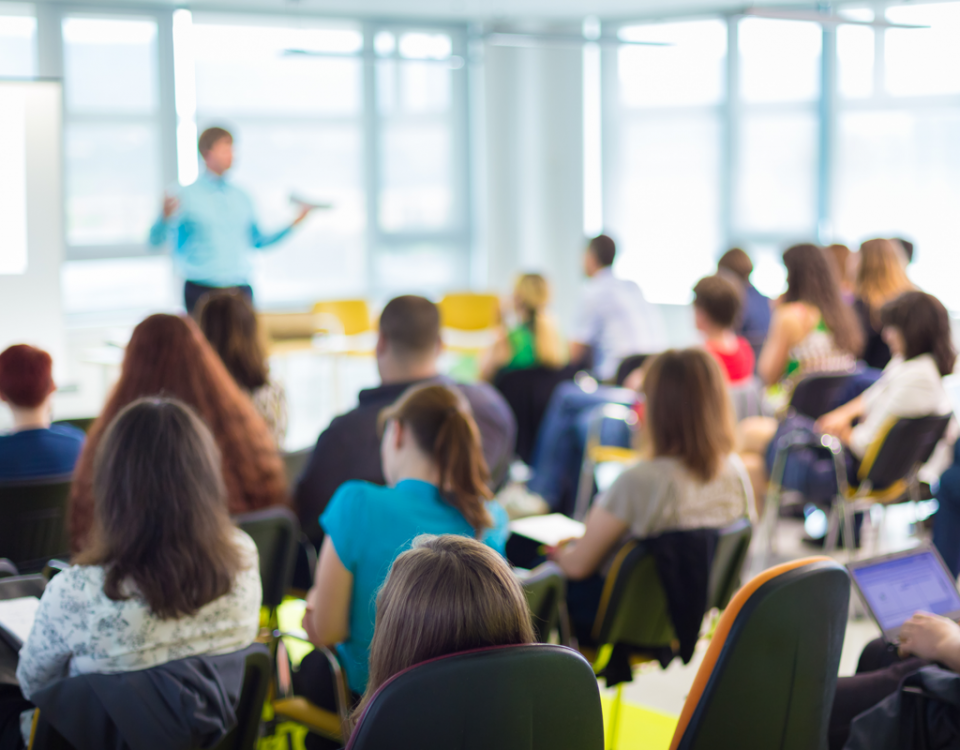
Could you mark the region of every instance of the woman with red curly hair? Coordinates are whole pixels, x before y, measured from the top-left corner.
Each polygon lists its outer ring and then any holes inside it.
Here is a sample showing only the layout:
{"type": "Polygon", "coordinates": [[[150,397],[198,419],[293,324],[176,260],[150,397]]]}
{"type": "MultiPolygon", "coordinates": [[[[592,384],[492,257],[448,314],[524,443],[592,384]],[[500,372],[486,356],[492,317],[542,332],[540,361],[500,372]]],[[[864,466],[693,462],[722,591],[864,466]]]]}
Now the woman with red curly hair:
{"type": "Polygon", "coordinates": [[[157,313],[146,318],[134,330],[126,351],[120,376],[99,417],[90,430],[76,469],[71,495],[70,528],[73,551],[79,551],[86,546],[93,517],[92,481],[94,461],[104,430],[125,406],[142,397],[161,396],[177,398],[194,409],[210,429],[222,455],[222,466],[230,514],[236,514],[288,502],[284,466],[268,428],[247,397],[243,394],[194,322],[189,318],[157,313]]]}

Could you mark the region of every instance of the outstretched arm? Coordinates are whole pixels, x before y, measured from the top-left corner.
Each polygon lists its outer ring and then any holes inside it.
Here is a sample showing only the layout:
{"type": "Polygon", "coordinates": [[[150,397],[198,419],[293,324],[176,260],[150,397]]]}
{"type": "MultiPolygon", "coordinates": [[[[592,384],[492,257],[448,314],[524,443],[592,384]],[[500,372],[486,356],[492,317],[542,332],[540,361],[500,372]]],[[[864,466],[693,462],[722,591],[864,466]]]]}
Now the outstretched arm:
{"type": "Polygon", "coordinates": [[[296,217],[289,226],[278,232],[271,234],[263,234],[255,222],[251,226],[252,243],[254,247],[259,248],[267,247],[274,244],[287,236],[292,230],[296,226],[302,222],[309,214],[313,209],[308,206],[302,206],[300,211],[296,217]]]}

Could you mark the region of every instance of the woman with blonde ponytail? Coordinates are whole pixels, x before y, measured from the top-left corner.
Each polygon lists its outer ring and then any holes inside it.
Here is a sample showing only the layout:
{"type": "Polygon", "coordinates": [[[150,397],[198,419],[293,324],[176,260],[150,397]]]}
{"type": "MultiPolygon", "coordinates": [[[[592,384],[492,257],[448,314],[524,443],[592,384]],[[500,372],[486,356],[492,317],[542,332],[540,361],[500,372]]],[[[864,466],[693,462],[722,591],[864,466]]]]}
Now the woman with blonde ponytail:
{"type": "MultiPolygon", "coordinates": [[[[501,507],[492,501],[478,430],[464,396],[443,384],[414,387],[380,415],[382,468],[388,487],[361,481],[346,482],[337,490],[319,521],[326,534],[321,548],[315,582],[308,595],[303,625],[311,642],[317,646],[334,647],[345,670],[351,690],[357,695],[364,693],[368,677],[367,665],[376,612],[375,597],[395,558],[420,534],[451,534],[475,538],[503,555],[507,532],[507,516],[501,507]]],[[[322,657],[315,652],[305,658],[294,680],[295,691],[321,707],[334,708],[335,683],[322,657]]],[[[309,736],[306,748],[326,748],[321,738],[309,736]]]]}

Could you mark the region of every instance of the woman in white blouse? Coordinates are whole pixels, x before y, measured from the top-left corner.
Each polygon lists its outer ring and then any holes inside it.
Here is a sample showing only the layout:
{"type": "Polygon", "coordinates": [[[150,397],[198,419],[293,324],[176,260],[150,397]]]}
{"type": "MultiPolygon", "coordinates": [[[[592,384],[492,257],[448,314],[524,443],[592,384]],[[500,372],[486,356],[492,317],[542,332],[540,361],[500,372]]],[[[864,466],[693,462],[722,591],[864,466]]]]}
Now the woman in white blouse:
{"type": "MultiPolygon", "coordinates": [[[[941,303],[933,295],[915,291],[905,293],[885,305],[881,311],[882,335],[893,356],[879,380],[858,397],[820,418],[815,425],[818,431],[836,436],[859,462],[891,420],[932,415],[944,415],[952,412],[952,403],[943,385],[942,378],[953,372],[956,355],[952,342],[949,316],[941,303]]],[[[920,476],[923,481],[935,481],[951,461],[951,447],[960,432],[960,427],[954,418],[920,476]]]]}
{"type": "Polygon", "coordinates": [[[94,478],[95,520],[93,541],[72,566],[52,579],[43,594],[33,627],[20,652],[17,676],[24,698],[62,678],[87,673],[113,673],[150,668],[174,660],[202,654],[226,654],[250,646],[258,632],[261,591],[257,551],[253,541],[229,521],[218,450],[210,431],[188,407],[172,399],[151,398],[135,401],[125,408],[107,429],[96,462],[94,478]]]}

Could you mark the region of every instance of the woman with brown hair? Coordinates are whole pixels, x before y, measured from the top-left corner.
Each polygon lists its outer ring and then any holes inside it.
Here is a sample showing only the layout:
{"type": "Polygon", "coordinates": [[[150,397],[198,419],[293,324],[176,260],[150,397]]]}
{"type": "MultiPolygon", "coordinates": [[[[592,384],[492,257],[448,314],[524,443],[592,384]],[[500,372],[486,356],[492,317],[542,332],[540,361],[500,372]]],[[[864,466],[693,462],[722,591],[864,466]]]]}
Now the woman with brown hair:
{"type": "MultiPolygon", "coordinates": [[[[506,540],[506,514],[498,504],[489,501],[488,473],[481,449],[479,433],[463,395],[441,384],[411,388],[379,417],[382,429],[381,458],[387,487],[361,481],[347,481],[336,492],[319,521],[326,534],[320,552],[315,582],[307,597],[307,609],[302,623],[312,644],[336,647],[353,693],[362,694],[367,686],[368,651],[374,628],[375,597],[394,559],[420,534],[456,534],[480,539],[502,554],[506,540]]],[[[319,654],[306,656],[295,679],[295,688],[317,705],[332,706],[333,683],[319,654]]]]}
{"type": "Polygon", "coordinates": [[[528,604],[519,581],[503,558],[486,545],[465,537],[451,535],[433,536],[425,535],[415,538],[410,549],[397,557],[376,600],[376,625],[370,648],[369,678],[364,696],[353,715],[357,721],[377,690],[392,677],[408,668],[431,659],[467,650],[496,646],[534,643],[535,639],[528,604]]]}
{"type": "Polygon", "coordinates": [[[724,377],[715,359],[703,349],[669,350],[657,356],[647,371],[643,386],[646,406],[645,436],[651,456],[623,472],[607,492],[599,496],[587,516],[584,537],[551,551],[550,555],[572,581],[589,582],[590,592],[582,588],[571,601],[571,617],[579,633],[589,633],[599,602],[603,579],[597,575],[625,535],[642,539],[670,531],[723,527],[751,513],[752,504],[745,472],[735,452],[733,412],[724,377]]]}
{"type": "Polygon", "coordinates": [[[173,399],[149,398],[130,402],[100,433],[92,480],[95,521],[87,547],[74,563],[47,584],[30,634],[19,653],[17,678],[25,698],[60,679],[85,673],[111,673],[146,669],[188,656],[231,653],[249,646],[258,634],[261,587],[256,546],[248,536],[230,523],[218,449],[209,430],[189,407],[173,399]]]}
{"type": "Polygon", "coordinates": [[[269,375],[269,365],[261,343],[255,311],[249,299],[243,294],[233,290],[210,292],[201,298],[195,313],[200,328],[240,388],[249,395],[257,411],[265,421],[278,446],[283,446],[288,420],[286,394],[282,384],[271,379],[269,375]]]}
{"type": "Polygon", "coordinates": [[[241,391],[193,321],[179,316],[156,314],[148,317],[135,328],[126,349],[120,376],[99,417],[90,430],[75,472],[70,502],[70,528],[73,551],[86,548],[93,517],[94,500],[93,481],[95,455],[107,426],[124,407],[139,398],[164,395],[177,398],[195,410],[211,430],[222,458],[222,469],[229,513],[234,514],[288,502],[283,462],[265,423],[241,391]]]}
{"type": "Polygon", "coordinates": [[[905,271],[907,261],[901,245],[897,242],[885,239],[873,239],[862,243],[860,250],[860,261],[854,288],[855,298],[854,307],[861,325],[865,341],[862,357],[867,366],[877,369],[884,369],[891,359],[891,351],[883,339],[880,312],[884,305],[905,292],[915,290],[905,271]]]}

